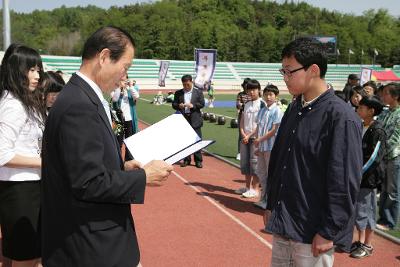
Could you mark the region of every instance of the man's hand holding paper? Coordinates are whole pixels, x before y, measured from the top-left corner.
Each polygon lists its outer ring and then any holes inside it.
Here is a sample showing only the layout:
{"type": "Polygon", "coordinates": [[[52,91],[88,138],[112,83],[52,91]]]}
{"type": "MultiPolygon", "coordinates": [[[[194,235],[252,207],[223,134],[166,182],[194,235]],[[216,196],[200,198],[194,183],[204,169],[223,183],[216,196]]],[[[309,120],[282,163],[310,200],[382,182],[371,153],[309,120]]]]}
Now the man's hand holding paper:
{"type": "Polygon", "coordinates": [[[146,164],[143,168],[145,170],[146,176],[146,181],[148,184],[152,184],[161,182],[167,179],[167,178],[173,170],[173,166],[161,160],[152,160],[152,161],[146,164]]]}

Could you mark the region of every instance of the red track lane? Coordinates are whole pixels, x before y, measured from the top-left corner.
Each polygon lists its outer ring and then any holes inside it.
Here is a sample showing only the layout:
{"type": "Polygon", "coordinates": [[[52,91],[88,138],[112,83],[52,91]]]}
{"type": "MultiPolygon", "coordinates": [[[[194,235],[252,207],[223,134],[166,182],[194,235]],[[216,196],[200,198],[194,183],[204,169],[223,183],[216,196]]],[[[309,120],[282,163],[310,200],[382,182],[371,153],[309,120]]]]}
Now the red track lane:
{"type": "MultiPolygon", "coordinates": [[[[164,185],[157,187],[147,187],[145,205],[133,205],[132,208],[142,255],[142,263],[144,267],[163,266],[268,266],[271,256],[271,250],[266,243],[272,244],[272,236],[263,232],[262,211],[252,206],[252,200],[244,199],[234,193],[235,189],[243,186],[244,180],[238,169],[213,157],[204,155],[204,169],[198,169],[193,166],[182,168],[174,164],[176,174],[172,174],[164,185]],[[231,218],[208,200],[211,200],[232,216],[231,218]],[[245,227],[241,226],[232,217],[243,223],[245,227]],[[264,242],[260,241],[255,235],[262,238],[264,242]],[[181,178],[185,179],[189,183],[183,182],[181,178]],[[244,228],[249,227],[250,232],[244,228]],[[197,188],[198,192],[191,187],[197,188]]],[[[375,249],[373,256],[359,260],[350,258],[347,253],[335,254],[335,266],[352,266],[385,267],[400,266],[400,246],[376,235],[373,245],[375,249]]]]}
{"type": "MultiPolygon", "coordinates": [[[[204,169],[200,170],[192,166],[181,170],[179,166],[174,166],[178,174],[202,191],[204,195],[199,194],[174,174],[169,178],[168,182],[161,187],[155,188],[147,188],[145,206],[133,206],[133,212],[137,229],[142,252],[142,266],[262,266],[271,255],[270,249],[207,200],[204,196],[208,196],[243,222],[261,226],[261,212],[254,209],[249,202],[245,202],[234,196],[233,192],[220,176],[219,169],[210,170],[204,169]],[[213,185],[210,180],[221,180],[213,185]],[[145,253],[149,249],[152,253],[145,253]]],[[[238,176],[235,168],[224,170],[223,176],[238,176]]],[[[205,156],[205,162],[210,168],[213,163],[214,159],[210,160],[205,156]]],[[[261,227],[253,227],[253,231],[260,235],[261,227]]]]}

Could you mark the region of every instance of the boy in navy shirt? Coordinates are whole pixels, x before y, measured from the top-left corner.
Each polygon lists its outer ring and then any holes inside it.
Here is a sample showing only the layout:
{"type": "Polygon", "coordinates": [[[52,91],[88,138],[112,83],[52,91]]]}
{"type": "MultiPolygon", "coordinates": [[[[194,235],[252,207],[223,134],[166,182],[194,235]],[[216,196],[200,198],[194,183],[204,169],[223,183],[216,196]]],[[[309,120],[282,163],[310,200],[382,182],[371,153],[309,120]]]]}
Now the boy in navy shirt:
{"type": "Polygon", "coordinates": [[[271,266],[333,266],[333,254],[335,245],[346,251],[350,249],[357,196],[360,183],[362,164],[362,127],[361,120],[350,106],[336,96],[333,89],[324,80],[327,69],[327,57],[320,44],[309,38],[300,38],[287,45],[282,52],[282,66],[281,73],[290,93],[297,96],[283,117],[271,154],[268,173],[267,194],[267,208],[266,215],[271,214],[266,227],[266,231],[274,233],[271,266]]]}

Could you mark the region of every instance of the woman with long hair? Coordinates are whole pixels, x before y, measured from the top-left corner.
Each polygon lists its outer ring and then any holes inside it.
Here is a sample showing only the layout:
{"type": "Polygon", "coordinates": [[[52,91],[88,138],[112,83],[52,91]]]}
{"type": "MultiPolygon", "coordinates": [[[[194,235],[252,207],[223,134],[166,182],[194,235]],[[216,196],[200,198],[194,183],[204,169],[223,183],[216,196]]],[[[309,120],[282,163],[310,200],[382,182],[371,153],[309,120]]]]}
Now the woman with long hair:
{"type": "Polygon", "coordinates": [[[44,126],[45,111],[42,96],[37,89],[42,73],[42,63],[40,55],[33,49],[19,44],[11,44],[5,53],[2,62],[0,72],[0,217],[2,236],[2,252],[4,256],[12,260],[12,267],[40,266],[40,241],[39,224],[40,190],[41,145],[44,126]]]}

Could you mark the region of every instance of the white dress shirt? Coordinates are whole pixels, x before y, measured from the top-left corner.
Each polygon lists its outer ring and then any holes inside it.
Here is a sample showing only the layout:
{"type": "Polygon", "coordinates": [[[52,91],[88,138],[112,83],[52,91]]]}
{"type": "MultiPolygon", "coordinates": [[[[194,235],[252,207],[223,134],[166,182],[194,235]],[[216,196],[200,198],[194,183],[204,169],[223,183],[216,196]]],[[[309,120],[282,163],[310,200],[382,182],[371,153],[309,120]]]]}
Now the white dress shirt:
{"type": "Polygon", "coordinates": [[[109,120],[109,122],[112,128],[112,122],[111,118],[110,107],[109,103],[105,100],[101,90],[97,84],[89,78],[83,74],[78,71],[78,72],[75,73],[82,78],[85,82],[87,82],[94,91],[99,98],[104,108],[106,114],[109,120]]]}
{"type": "MultiPolygon", "coordinates": [[[[193,86],[190,91],[186,92],[188,91],[184,91],[184,103],[186,104],[191,103],[192,94],[193,90],[193,86]]],[[[185,113],[190,113],[190,108],[186,107],[185,108],[185,113]]]]}
{"type": "Polygon", "coordinates": [[[0,180],[5,181],[31,181],[40,180],[40,168],[14,168],[6,167],[5,165],[18,154],[19,155],[29,157],[40,157],[43,132],[43,124],[36,119],[29,116],[28,115],[22,103],[6,90],[3,96],[0,100],[0,180]]]}

